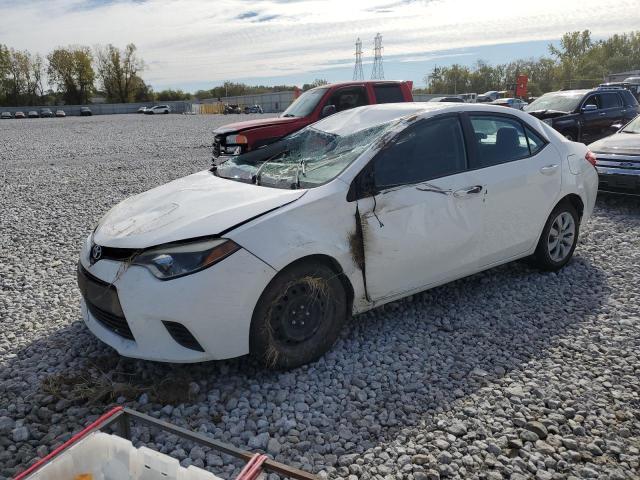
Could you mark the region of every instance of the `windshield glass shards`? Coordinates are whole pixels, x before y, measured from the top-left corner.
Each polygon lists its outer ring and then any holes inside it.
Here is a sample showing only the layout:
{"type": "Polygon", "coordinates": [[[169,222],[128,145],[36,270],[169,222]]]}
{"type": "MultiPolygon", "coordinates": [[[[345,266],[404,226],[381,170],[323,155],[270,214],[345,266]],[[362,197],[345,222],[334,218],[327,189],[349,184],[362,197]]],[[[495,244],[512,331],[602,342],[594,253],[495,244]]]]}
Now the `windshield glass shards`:
{"type": "Polygon", "coordinates": [[[393,122],[342,135],[331,133],[316,129],[311,126],[292,134],[269,146],[231,158],[217,167],[214,173],[223,178],[277,188],[293,189],[298,188],[312,188],[331,181],[372,145],[393,122]]]}

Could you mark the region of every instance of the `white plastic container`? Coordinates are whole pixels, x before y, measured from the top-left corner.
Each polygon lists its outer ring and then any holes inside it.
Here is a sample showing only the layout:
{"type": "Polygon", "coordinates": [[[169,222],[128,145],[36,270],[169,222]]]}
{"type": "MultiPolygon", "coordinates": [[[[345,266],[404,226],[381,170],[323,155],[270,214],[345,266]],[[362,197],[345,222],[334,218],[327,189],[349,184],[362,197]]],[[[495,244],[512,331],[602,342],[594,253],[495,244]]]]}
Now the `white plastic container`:
{"type": "Polygon", "coordinates": [[[97,431],[90,434],[64,452],[54,458],[50,462],[27,477],[28,479],[49,480],[75,480],[76,476],[83,474],[90,474],[93,480],[222,480],[215,475],[202,469],[192,466],[187,468],[181,467],[177,459],[144,447],[137,448],[133,446],[131,442],[118,436],[97,431]]]}

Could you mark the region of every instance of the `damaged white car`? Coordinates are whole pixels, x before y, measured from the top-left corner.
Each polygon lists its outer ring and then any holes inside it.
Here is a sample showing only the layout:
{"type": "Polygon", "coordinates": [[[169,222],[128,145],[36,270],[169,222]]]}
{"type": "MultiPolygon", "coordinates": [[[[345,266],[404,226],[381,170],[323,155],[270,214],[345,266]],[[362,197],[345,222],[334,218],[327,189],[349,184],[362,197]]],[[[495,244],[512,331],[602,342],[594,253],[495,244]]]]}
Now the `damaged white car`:
{"type": "Polygon", "coordinates": [[[125,356],[172,362],[196,362],[251,354],[269,366],[290,368],[315,360],[331,347],[349,316],[400,298],[522,257],[531,257],[542,269],[558,270],[572,258],[581,224],[591,216],[598,184],[594,155],[582,144],[570,142],[532,116],[515,110],[474,104],[403,103],[366,106],[338,113],[264,148],[235,157],[215,168],[185,177],[123,201],[105,215],[82,248],[78,270],[84,320],[95,335],[125,356]]]}

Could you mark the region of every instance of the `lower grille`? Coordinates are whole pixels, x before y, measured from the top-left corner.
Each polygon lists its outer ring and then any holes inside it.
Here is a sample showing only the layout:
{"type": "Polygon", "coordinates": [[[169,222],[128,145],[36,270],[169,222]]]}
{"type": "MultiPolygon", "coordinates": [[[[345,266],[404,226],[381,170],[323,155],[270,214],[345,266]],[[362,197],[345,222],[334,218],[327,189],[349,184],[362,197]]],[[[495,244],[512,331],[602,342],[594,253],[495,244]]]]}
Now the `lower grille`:
{"type": "Polygon", "coordinates": [[[103,326],[126,339],[135,340],[121,308],[116,288],[112,285],[97,278],[92,275],[79,264],[77,274],[79,288],[86,303],[89,311],[94,318],[103,326]]]}
{"type": "Polygon", "coordinates": [[[177,322],[163,321],[163,323],[174,340],[183,347],[202,352],[204,352],[203,348],[187,328],[183,325],[177,322]]]}
{"type": "Polygon", "coordinates": [[[100,309],[94,305],[87,301],[87,308],[97,321],[110,330],[123,337],[130,340],[135,340],[126,320],[124,317],[120,317],[100,309]]]}

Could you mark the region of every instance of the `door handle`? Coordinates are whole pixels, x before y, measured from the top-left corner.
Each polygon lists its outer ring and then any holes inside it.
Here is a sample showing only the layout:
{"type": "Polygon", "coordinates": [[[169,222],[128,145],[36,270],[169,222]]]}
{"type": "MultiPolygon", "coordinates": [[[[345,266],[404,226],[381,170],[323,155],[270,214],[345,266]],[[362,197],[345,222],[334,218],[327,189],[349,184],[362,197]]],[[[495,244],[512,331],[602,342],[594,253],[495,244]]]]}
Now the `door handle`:
{"type": "Polygon", "coordinates": [[[555,164],[551,164],[553,165],[547,165],[540,168],[540,171],[542,174],[549,175],[553,174],[558,169],[559,165],[555,164]]]}
{"type": "Polygon", "coordinates": [[[476,185],[474,186],[467,187],[460,189],[456,190],[453,194],[455,198],[464,198],[466,197],[481,194],[484,188],[482,185],[476,185]]]}
{"type": "Polygon", "coordinates": [[[599,116],[603,117],[601,116],[605,116],[608,114],[605,112],[601,112],[603,113],[599,113],[599,116]]]}

